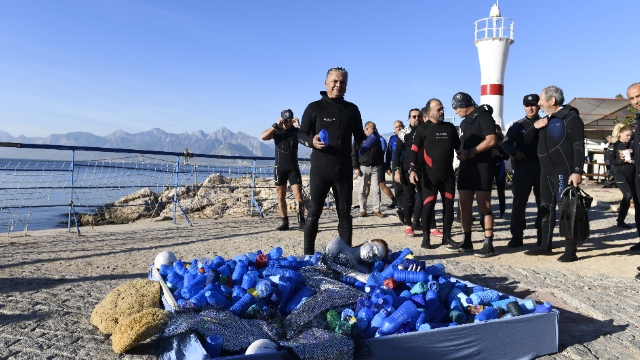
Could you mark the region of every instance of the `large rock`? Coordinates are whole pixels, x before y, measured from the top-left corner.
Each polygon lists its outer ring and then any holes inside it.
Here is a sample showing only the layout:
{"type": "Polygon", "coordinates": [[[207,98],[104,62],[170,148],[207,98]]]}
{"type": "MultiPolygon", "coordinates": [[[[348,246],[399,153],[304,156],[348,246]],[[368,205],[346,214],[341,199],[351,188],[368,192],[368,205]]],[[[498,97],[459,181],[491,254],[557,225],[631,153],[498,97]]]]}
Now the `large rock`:
{"type": "Polygon", "coordinates": [[[147,188],[143,188],[143,189],[137,191],[131,194],[125,196],[113,203],[117,205],[118,205],[130,203],[130,202],[143,198],[155,198],[155,195],[151,189],[147,188]]]}

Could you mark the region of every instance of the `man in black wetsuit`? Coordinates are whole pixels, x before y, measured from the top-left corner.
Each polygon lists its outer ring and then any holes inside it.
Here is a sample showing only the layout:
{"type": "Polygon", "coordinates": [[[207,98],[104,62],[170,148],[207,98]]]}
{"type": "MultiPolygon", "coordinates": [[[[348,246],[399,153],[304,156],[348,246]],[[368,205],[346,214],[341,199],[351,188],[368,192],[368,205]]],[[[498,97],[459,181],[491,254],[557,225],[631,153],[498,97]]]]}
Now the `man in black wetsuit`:
{"type": "MultiPolygon", "coordinates": [[[[552,240],[556,219],[556,206],[565,188],[569,185],[578,186],[582,180],[584,157],[584,125],[577,109],[569,105],[563,105],[564,99],[563,91],[555,86],[549,86],[541,92],[539,104],[541,109],[547,116],[538,120],[526,131],[524,139],[526,143],[533,143],[538,138],[537,152],[541,167],[540,186],[541,201],[539,212],[541,219],[541,244],[535,249],[524,253],[528,255],[552,255],[552,240]]],[[[576,240],[565,239],[565,253],[557,260],[563,262],[577,261],[576,248],[576,240]]]]}
{"type": "Polygon", "coordinates": [[[413,146],[407,155],[411,164],[409,171],[409,177],[412,184],[416,185],[420,182],[423,207],[422,215],[423,237],[421,248],[431,249],[429,229],[431,225],[437,195],[439,191],[443,203],[443,226],[444,234],[441,243],[454,245],[451,239],[451,227],[453,220],[453,204],[455,189],[455,174],[453,168],[453,161],[454,153],[460,148],[460,141],[457,130],[453,124],[444,121],[444,108],[440,100],[432,99],[427,102],[425,110],[428,116],[428,121],[418,127],[413,138],[413,146]],[[424,162],[420,176],[415,167],[419,156],[423,156],[424,162]]]}
{"type": "Polygon", "coordinates": [[[338,229],[339,235],[347,245],[352,246],[352,218],[350,213],[352,202],[352,193],[353,187],[351,157],[352,135],[356,143],[362,143],[366,138],[363,127],[360,111],[356,105],[343,99],[347,88],[348,72],[343,68],[333,68],[328,70],[325,82],[327,91],[320,92],[322,98],[309,104],[304,112],[298,137],[300,143],[313,149],[311,156],[310,183],[310,203],[306,220],[306,227],[304,233],[304,255],[313,255],[315,251],[315,241],[318,230],[318,224],[326,197],[331,188],[333,193],[339,218],[338,229]],[[320,136],[322,130],[327,131],[328,143],[322,142],[320,136]]]}
{"type": "Polygon", "coordinates": [[[540,118],[538,114],[539,110],[538,103],[540,99],[536,93],[524,96],[523,102],[525,117],[517,121],[510,127],[502,144],[503,150],[513,158],[513,183],[512,187],[513,199],[510,227],[512,238],[506,246],[513,248],[523,246],[523,233],[526,226],[526,220],[525,213],[529,197],[533,188],[536,206],[536,215],[535,227],[537,231],[537,245],[540,246],[541,239],[539,210],[540,206],[540,164],[537,153],[538,140],[534,137],[531,143],[527,144],[524,140],[524,133],[540,118]]]}
{"type": "Polygon", "coordinates": [[[477,105],[468,93],[460,92],[452,98],[452,106],[457,115],[463,119],[460,125],[461,138],[462,142],[458,157],[460,161],[457,187],[460,195],[459,201],[461,216],[461,223],[464,234],[464,241],[459,246],[449,246],[447,250],[455,252],[473,251],[471,235],[472,217],[472,206],[474,194],[484,226],[484,240],[483,249],[474,255],[484,258],[495,255],[493,244],[493,225],[494,221],[491,209],[491,193],[493,180],[492,173],[493,164],[491,156],[491,149],[496,144],[495,122],[492,116],[493,110],[489,105],[477,105]]]}
{"type": "MultiPolygon", "coordinates": [[[[394,173],[394,180],[403,185],[404,198],[403,201],[403,209],[405,229],[405,236],[412,238],[415,234],[412,228],[412,218],[414,210],[414,204],[416,193],[416,186],[410,182],[408,170],[411,166],[408,155],[413,145],[413,138],[415,131],[422,122],[422,114],[420,109],[411,109],[409,113],[409,126],[398,133],[398,138],[394,155],[393,162],[396,166],[394,173]]],[[[413,220],[418,221],[418,219],[413,220]]]]}
{"type": "Polygon", "coordinates": [[[289,109],[281,111],[281,118],[268,129],[263,132],[261,137],[263,141],[274,139],[275,147],[275,159],[274,176],[278,199],[278,205],[280,214],[282,219],[282,224],[275,230],[289,230],[289,223],[287,214],[286,191],[286,185],[288,180],[295,198],[298,203],[298,215],[299,229],[304,230],[304,208],[301,189],[302,180],[298,164],[298,129],[300,125],[297,118],[293,118],[293,112],[289,109]]]}

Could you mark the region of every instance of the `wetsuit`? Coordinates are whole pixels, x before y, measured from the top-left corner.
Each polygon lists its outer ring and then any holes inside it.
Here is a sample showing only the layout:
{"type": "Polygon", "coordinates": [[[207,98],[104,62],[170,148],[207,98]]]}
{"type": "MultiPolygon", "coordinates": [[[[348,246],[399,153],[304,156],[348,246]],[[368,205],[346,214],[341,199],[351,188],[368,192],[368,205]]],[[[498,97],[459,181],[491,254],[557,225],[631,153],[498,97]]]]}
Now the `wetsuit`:
{"type": "MultiPolygon", "coordinates": [[[[539,130],[532,126],[526,132],[524,138],[526,142],[530,144],[534,142],[537,134],[538,138],[537,152],[541,167],[540,187],[541,201],[539,212],[541,219],[541,246],[539,250],[548,253],[552,253],[552,239],[556,221],[556,205],[568,183],[569,176],[573,174],[582,174],[584,161],[584,125],[577,109],[569,105],[564,105],[553,114],[549,116],[549,122],[547,126],[539,130]]],[[[575,257],[576,245],[575,240],[566,240],[565,254],[569,257],[575,257]]]]}
{"type": "Polygon", "coordinates": [[[415,221],[419,219],[415,216],[413,216],[415,199],[416,199],[416,186],[409,181],[409,176],[408,171],[411,166],[409,158],[407,155],[411,150],[413,143],[413,137],[416,130],[420,125],[416,126],[411,126],[411,125],[399,132],[393,160],[394,164],[398,164],[395,171],[401,171],[401,177],[404,196],[404,201],[403,208],[405,221],[404,222],[406,226],[412,226],[412,215],[415,221]]]}
{"type": "Polygon", "coordinates": [[[536,214],[535,227],[539,234],[540,228],[540,164],[537,153],[538,140],[537,135],[533,137],[531,143],[526,143],[524,139],[525,134],[529,128],[533,127],[534,122],[540,118],[536,115],[532,120],[526,117],[515,122],[508,130],[502,145],[503,150],[509,155],[513,157],[513,180],[512,187],[513,199],[510,224],[510,230],[512,235],[515,240],[514,247],[520,246],[522,243],[523,233],[526,227],[526,218],[525,216],[528,200],[532,190],[534,194],[536,206],[536,214]],[[516,161],[515,157],[520,151],[525,155],[525,159],[516,161]]]}
{"type": "Polygon", "coordinates": [[[319,220],[327,194],[332,189],[339,219],[338,230],[339,235],[347,245],[351,246],[352,241],[352,218],[350,213],[352,201],[353,182],[352,177],[351,154],[352,135],[356,143],[362,143],[366,138],[363,128],[361,115],[357,106],[341,98],[328,98],[326,91],[322,91],[320,100],[310,103],[305,110],[301,120],[301,126],[297,137],[300,143],[313,149],[311,154],[310,183],[310,202],[304,235],[304,255],[314,255],[319,220]],[[313,137],[324,128],[328,134],[328,143],[324,149],[318,149],[313,146],[313,137]]]}
{"type": "Polygon", "coordinates": [[[460,148],[460,141],[457,130],[453,124],[446,122],[434,123],[428,122],[418,127],[413,138],[411,150],[408,154],[409,161],[413,166],[408,170],[413,170],[420,155],[424,160],[419,178],[421,189],[422,201],[424,208],[422,215],[423,234],[427,235],[431,225],[437,194],[439,192],[443,202],[443,227],[444,233],[443,242],[451,238],[451,227],[453,220],[453,207],[455,188],[455,173],[453,169],[454,152],[460,148]]]}
{"type": "Polygon", "coordinates": [[[509,155],[505,154],[505,153],[500,144],[498,144],[494,146],[493,145],[491,153],[494,150],[498,151],[501,154],[497,156],[492,156],[492,160],[493,168],[492,172],[493,174],[493,179],[496,183],[496,187],[499,203],[500,219],[504,216],[506,205],[505,189],[506,183],[506,170],[504,160],[509,160],[509,155]]]}
{"type": "Polygon", "coordinates": [[[274,135],[275,151],[275,164],[274,171],[275,185],[278,186],[286,185],[288,180],[290,185],[301,184],[301,176],[297,160],[298,156],[298,128],[292,126],[288,129],[278,129],[274,135]]]}
{"type": "MultiPolygon", "coordinates": [[[[491,191],[493,182],[492,173],[493,165],[491,155],[491,151],[484,151],[460,163],[457,188],[460,190],[485,191],[491,191]]],[[[489,135],[495,135],[495,122],[492,116],[492,110],[485,105],[482,105],[477,107],[463,119],[460,125],[462,146],[462,150],[470,150],[480,144],[489,135]]]]}
{"type": "Polygon", "coordinates": [[[398,209],[402,210],[404,201],[403,200],[403,189],[402,184],[395,181],[393,175],[395,168],[401,166],[401,165],[394,163],[393,160],[397,144],[398,139],[398,135],[393,134],[389,139],[387,148],[385,154],[385,171],[389,169],[392,173],[392,182],[394,190],[394,194],[397,200],[397,205],[398,209]]]}
{"type": "MultiPolygon", "coordinates": [[[[611,156],[610,161],[614,178],[617,186],[623,194],[623,198],[620,203],[618,219],[617,220],[618,224],[624,223],[630,205],[630,201],[633,200],[634,204],[640,204],[634,183],[634,177],[636,169],[634,164],[628,163],[618,157],[616,158],[611,156]]],[[[619,154],[619,152],[631,148],[631,142],[619,142],[613,143],[613,154],[619,154]]],[[[636,227],[640,236],[640,211],[636,211],[635,214],[636,227]]]]}

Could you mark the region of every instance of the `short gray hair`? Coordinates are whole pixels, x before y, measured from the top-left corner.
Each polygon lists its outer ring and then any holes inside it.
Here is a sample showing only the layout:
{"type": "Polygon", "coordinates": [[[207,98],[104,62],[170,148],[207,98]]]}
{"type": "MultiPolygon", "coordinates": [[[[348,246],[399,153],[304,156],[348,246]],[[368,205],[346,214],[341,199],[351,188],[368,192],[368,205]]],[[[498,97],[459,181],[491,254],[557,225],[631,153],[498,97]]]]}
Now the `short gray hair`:
{"type": "Polygon", "coordinates": [[[333,67],[335,68],[331,68],[327,71],[326,78],[327,80],[328,78],[330,73],[333,72],[339,72],[344,74],[345,78],[348,78],[348,74],[347,70],[341,67],[333,67]]]}
{"type": "Polygon", "coordinates": [[[551,85],[543,89],[544,97],[546,101],[550,101],[551,98],[555,98],[555,104],[553,105],[563,105],[565,100],[564,97],[563,90],[560,88],[556,86],[551,85]]]}
{"type": "Polygon", "coordinates": [[[637,82],[632,84],[628,87],[627,92],[632,88],[636,86],[640,86],[640,82],[637,82]]]}

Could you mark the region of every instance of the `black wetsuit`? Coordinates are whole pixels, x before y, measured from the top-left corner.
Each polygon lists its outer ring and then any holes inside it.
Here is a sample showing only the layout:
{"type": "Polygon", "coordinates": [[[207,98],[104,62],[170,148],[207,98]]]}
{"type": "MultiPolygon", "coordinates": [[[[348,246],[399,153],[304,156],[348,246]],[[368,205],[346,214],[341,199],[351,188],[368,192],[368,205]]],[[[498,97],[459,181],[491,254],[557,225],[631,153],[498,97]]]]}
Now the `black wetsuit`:
{"type": "MultiPolygon", "coordinates": [[[[631,142],[619,142],[613,143],[613,154],[618,155],[617,157],[612,156],[610,157],[613,175],[617,186],[623,194],[623,198],[620,203],[618,219],[617,220],[618,223],[624,223],[630,205],[630,201],[633,200],[634,204],[640,204],[636,190],[634,180],[636,168],[634,164],[628,163],[620,159],[617,151],[622,151],[631,148],[631,142]]],[[[635,211],[635,217],[636,227],[640,236],[640,211],[635,211]]]]}
{"type": "Polygon", "coordinates": [[[493,146],[491,152],[494,150],[498,151],[501,154],[498,156],[492,156],[492,160],[493,168],[492,172],[493,174],[493,179],[496,183],[496,187],[499,203],[499,207],[500,217],[502,218],[505,212],[506,206],[505,185],[506,187],[506,170],[504,160],[508,160],[510,156],[505,153],[500,144],[496,144],[498,145],[493,146]]]}
{"type": "Polygon", "coordinates": [[[352,222],[351,211],[353,187],[351,157],[352,135],[356,143],[362,143],[366,138],[363,128],[361,115],[357,106],[341,98],[328,98],[326,91],[321,91],[322,99],[309,104],[303,113],[298,139],[300,143],[313,149],[311,155],[310,182],[310,202],[304,235],[304,255],[314,255],[319,220],[327,194],[331,188],[335,199],[339,219],[338,230],[339,235],[347,245],[351,246],[352,241],[352,222]],[[322,128],[328,132],[329,143],[321,150],[313,147],[313,137],[320,132],[322,128]]]}
{"type": "Polygon", "coordinates": [[[404,195],[403,190],[402,183],[396,182],[393,176],[395,168],[402,166],[393,162],[393,159],[395,152],[398,140],[398,135],[393,134],[389,139],[387,148],[385,154],[385,171],[389,169],[392,173],[392,182],[394,190],[394,195],[397,201],[397,208],[402,210],[404,202],[403,199],[404,195]]]}
{"type": "Polygon", "coordinates": [[[431,224],[437,195],[439,191],[443,202],[443,225],[444,235],[447,240],[451,237],[451,227],[453,220],[453,206],[455,190],[455,173],[453,167],[454,152],[460,148],[460,140],[457,130],[453,124],[447,122],[433,123],[429,122],[418,127],[413,138],[413,144],[407,156],[411,164],[417,164],[417,159],[420,155],[424,159],[419,176],[419,181],[424,209],[422,213],[423,232],[427,235],[427,230],[431,228],[431,224]]]}
{"type": "MultiPolygon", "coordinates": [[[[541,167],[540,185],[541,189],[541,202],[539,213],[541,220],[541,250],[551,252],[553,232],[556,221],[556,205],[564,190],[568,185],[569,176],[573,174],[582,174],[584,161],[584,125],[577,109],[569,105],[564,105],[560,109],[550,116],[548,125],[539,130],[533,126],[529,128],[524,137],[525,141],[530,144],[534,142],[537,134],[538,138],[537,152],[541,167]]],[[[575,241],[565,240],[566,248],[564,253],[575,256],[576,246],[575,241]]]]}
{"type": "Polygon", "coordinates": [[[540,202],[540,164],[537,153],[538,139],[536,134],[529,145],[525,142],[524,136],[527,131],[540,117],[536,115],[532,120],[526,117],[517,121],[508,129],[507,134],[502,144],[503,150],[508,154],[513,157],[513,178],[512,187],[513,199],[510,224],[510,230],[513,237],[521,239],[526,226],[526,208],[532,189],[534,194],[536,206],[536,214],[535,227],[539,232],[541,219],[539,214],[540,202]],[[516,161],[515,157],[520,151],[525,155],[525,159],[516,161]]]}
{"type": "Polygon", "coordinates": [[[412,166],[407,155],[410,152],[413,145],[413,137],[417,128],[422,125],[416,126],[408,126],[399,133],[393,160],[394,164],[400,164],[399,169],[401,173],[401,177],[404,196],[403,203],[404,201],[403,208],[406,226],[412,226],[412,216],[415,222],[419,220],[414,214],[414,207],[416,196],[416,186],[409,181],[408,169],[412,166]]]}
{"type": "Polygon", "coordinates": [[[274,135],[275,151],[275,164],[274,171],[275,185],[278,186],[286,185],[288,180],[290,185],[301,184],[301,176],[297,160],[298,156],[298,128],[292,126],[288,129],[278,129],[274,135]]]}
{"type": "MultiPolygon", "coordinates": [[[[492,171],[493,165],[491,155],[491,151],[485,151],[474,156],[474,157],[460,163],[457,186],[458,190],[491,191],[492,187],[492,171]]],[[[465,117],[460,124],[462,149],[467,151],[479,145],[488,135],[495,135],[495,122],[492,116],[492,109],[485,105],[480,105],[465,117]]]]}

